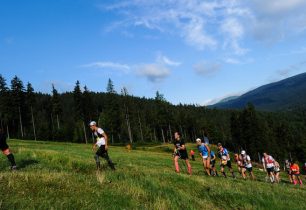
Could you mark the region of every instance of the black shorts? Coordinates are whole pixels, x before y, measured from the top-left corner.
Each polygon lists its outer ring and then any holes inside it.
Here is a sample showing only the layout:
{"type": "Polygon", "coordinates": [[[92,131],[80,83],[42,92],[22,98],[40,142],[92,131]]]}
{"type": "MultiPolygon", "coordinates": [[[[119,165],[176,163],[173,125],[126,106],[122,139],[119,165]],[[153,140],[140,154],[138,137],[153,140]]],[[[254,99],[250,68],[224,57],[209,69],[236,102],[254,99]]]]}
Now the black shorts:
{"type": "Polygon", "coordinates": [[[180,159],[187,160],[188,159],[188,155],[187,152],[177,152],[176,155],[177,156],[181,157],[180,158],[180,159]]]}
{"type": "Polygon", "coordinates": [[[293,174],[293,173],[290,175],[295,176],[300,176],[300,174],[293,174]]]}
{"type": "Polygon", "coordinates": [[[231,161],[229,159],[226,164],[226,165],[221,164],[221,167],[223,167],[227,166],[228,168],[232,168],[231,163],[231,161]]]}
{"type": "Polygon", "coordinates": [[[97,149],[96,155],[103,157],[107,155],[107,150],[105,150],[105,145],[101,145],[98,150],[97,149]]]}
{"type": "Polygon", "coordinates": [[[268,173],[274,172],[274,167],[269,168],[265,169],[267,170],[267,174],[268,173]]]}
{"type": "Polygon", "coordinates": [[[217,161],[214,160],[210,162],[211,166],[211,167],[215,167],[215,162],[217,161]]]}
{"type": "Polygon", "coordinates": [[[249,168],[245,167],[248,172],[251,173],[252,171],[252,167],[249,168]]]}

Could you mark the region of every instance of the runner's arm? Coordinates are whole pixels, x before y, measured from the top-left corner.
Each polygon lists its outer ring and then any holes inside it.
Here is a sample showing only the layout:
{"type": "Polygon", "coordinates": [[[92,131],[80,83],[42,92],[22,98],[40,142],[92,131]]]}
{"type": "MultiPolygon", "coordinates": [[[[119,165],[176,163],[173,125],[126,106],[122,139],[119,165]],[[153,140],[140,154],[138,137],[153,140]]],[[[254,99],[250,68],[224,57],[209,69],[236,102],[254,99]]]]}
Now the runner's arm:
{"type": "Polygon", "coordinates": [[[95,144],[97,143],[94,143],[92,148],[93,152],[95,150],[97,145],[95,144]]]}
{"type": "Polygon", "coordinates": [[[179,146],[179,150],[185,150],[186,148],[184,143],[180,148],[179,146]]]}
{"type": "Polygon", "coordinates": [[[108,148],[108,137],[105,132],[101,135],[104,137],[105,141],[105,150],[109,149],[108,148]]]}

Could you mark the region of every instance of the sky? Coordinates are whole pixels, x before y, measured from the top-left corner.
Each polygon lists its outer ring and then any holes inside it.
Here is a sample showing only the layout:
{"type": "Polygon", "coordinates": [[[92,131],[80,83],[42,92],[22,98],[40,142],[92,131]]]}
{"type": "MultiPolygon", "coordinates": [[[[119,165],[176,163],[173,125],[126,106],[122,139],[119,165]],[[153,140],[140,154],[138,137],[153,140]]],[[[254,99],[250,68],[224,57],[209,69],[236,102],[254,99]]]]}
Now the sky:
{"type": "Polygon", "coordinates": [[[300,0],[165,0],[16,0],[0,0],[0,74],[9,82],[16,74],[25,83],[30,82],[36,91],[51,93],[52,84],[61,92],[72,91],[77,80],[92,91],[105,92],[108,79],[113,81],[115,89],[119,94],[123,87],[127,88],[130,95],[153,98],[158,90],[172,104],[192,104],[205,105],[212,104],[225,97],[241,94],[262,85],[280,80],[306,71],[306,0],[300,0]]]}

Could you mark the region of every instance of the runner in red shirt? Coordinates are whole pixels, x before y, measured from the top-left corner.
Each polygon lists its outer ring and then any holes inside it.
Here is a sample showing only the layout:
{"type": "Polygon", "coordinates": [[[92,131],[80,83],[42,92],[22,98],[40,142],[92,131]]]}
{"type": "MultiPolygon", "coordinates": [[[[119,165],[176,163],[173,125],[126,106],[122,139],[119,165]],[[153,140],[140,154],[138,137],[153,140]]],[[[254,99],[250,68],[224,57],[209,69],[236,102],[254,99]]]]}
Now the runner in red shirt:
{"type": "Polygon", "coordinates": [[[299,164],[296,164],[293,160],[290,167],[290,170],[293,180],[294,185],[296,185],[298,182],[299,181],[301,187],[302,185],[303,184],[301,179],[300,176],[300,169],[298,165],[299,164]]]}

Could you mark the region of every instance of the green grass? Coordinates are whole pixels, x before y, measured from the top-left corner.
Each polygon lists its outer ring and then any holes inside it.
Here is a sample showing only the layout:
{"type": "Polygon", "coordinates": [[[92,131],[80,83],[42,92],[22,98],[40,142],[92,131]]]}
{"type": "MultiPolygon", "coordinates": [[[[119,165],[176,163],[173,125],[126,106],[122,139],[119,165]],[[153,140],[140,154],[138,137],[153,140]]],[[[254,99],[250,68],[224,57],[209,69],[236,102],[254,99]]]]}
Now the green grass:
{"type": "Polygon", "coordinates": [[[188,176],[181,162],[183,169],[181,174],[175,174],[171,156],[171,145],[146,147],[141,147],[128,153],[124,147],[110,147],[110,156],[117,165],[117,171],[111,171],[103,161],[103,169],[97,173],[90,145],[12,140],[9,143],[14,154],[19,167],[18,171],[13,173],[8,170],[8,163],[5,157],[1,155],[0,164],[0,209],[302,209],[306,209],[306,203],[302,202],[306,196],[306,188],[287,184],[287,176],[282,173],[283,182],[279,184],[265,183],[265,174],[255,168],[256,181],[237,179],[205,176],[199,158],[195,162],[191,161],[194,175],[188,176]]]}

